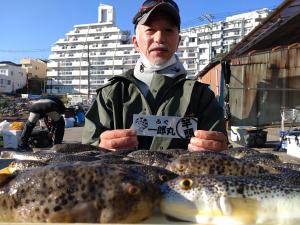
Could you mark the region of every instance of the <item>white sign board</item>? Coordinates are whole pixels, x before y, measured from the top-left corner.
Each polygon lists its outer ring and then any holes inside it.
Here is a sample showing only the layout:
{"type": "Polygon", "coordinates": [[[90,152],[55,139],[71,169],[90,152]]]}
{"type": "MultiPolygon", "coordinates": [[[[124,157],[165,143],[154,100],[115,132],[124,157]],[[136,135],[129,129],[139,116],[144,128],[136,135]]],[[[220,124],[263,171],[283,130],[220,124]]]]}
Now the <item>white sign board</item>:
{"type": "Polygon", "coordinates": [[[194,132],[197,128],[197,118],[189,117],[183,117],[163,116],[159,116],[145,115],[133,114],[133,129],[137,130],[137,135],[146,136],[156,136],[160,137],[179,138],[186,139],[190,138],[194,136],[194,132]]]}

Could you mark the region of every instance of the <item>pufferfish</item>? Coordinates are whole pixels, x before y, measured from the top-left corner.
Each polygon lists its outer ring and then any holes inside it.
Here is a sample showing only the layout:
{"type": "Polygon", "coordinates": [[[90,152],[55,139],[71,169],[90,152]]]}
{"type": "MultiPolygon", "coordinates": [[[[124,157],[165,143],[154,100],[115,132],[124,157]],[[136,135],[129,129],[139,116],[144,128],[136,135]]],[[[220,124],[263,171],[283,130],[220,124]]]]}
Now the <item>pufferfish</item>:
{"type": "Polygon", "coordinates": [[[67,223],[132,223],[139,222],[151,216],[154,208],[159,204],[160,196],[160,191],[159,186],[146,181],[144,177],[137,173],[129,169],[119,168],[117,166],[85,163],[79,163],[75,164],[67,164],[53,165],[30,169],[19,174],[6,183],[2,183],[0,189],[0,222],[38,222],[67,223]]]}
{"type": "Polygon", "coordinates": [[[233,176],[211,175],[200,175],[198,176],[188,175],[176,178],[163,184],[161,188],[163,195],[160,207],[162,213],[177,219],[193,222],[200,224],[227,225],[243,225],[266,224],[286,225],[289,224],[300,224],[300,186],[287,186],[276,183],[266,182],[260,179],[233,176]]]}

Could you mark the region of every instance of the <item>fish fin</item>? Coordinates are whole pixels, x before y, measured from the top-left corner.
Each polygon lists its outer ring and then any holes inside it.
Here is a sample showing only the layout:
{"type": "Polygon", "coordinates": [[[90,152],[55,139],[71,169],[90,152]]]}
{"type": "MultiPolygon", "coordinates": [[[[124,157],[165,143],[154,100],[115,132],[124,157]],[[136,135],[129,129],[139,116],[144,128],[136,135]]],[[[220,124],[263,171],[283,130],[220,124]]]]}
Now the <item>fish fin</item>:
{"type": "Polygon", "coordinates": [[[229,201],[228,197],[224,196],[221,196],[219,199],[219,208],[223,215],[228,216],[230,216],[232,212],[231,202],[229,201]]]}
{"type": "Polygon", "coordinates": [[[84,223],[84,222],[95,223],[99,222],[99,218],[100,212],[96,207],[96,205],[94,201],[90,201],[90,202],[79,203],[73,207],[60,210],[55,212],[51,212],[47,220],[47,222],[54,223],[62,223],[60,222],[67,223],[75,223],[79,222],[84,223]]]}
{"type": "Polygon", "coordinates": [[[259,208],[259,204],[260,204],[257,200],[248,198],[238,197],[231,197],[226,200],[227,202],[228,200],[231,207],[231,212],[230,216],[234,218],[239,221],[241,221],[246,224],[255,224],[257,219],[257,213],[259,208]]]}

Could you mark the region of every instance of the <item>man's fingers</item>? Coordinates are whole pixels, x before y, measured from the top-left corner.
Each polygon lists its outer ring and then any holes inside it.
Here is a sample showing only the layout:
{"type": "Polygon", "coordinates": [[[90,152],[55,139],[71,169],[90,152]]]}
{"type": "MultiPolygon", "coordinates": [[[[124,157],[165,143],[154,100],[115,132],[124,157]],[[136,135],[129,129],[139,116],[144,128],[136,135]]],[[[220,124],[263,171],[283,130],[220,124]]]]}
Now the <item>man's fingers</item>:
{"type": "Polygon", "coordinates": [[[203,151],[207,150],[207,149],[197,146],[194,145],[190,143],[189,145],[188,143],[188,149],[190,152],[203,151]]]}
{"type": "Polygon", "coordinates": [[[200,138],[198,139],[213,140],[224,142],[227,142],[227,138],[226,137],[222,132],[212,131],[196,130],[194,133],[195,137],[200,138]]]}
{"type": "Polygon", "coordinates": [[[123,149],[135,147],[138,145],[138,141],[136,136],[132,136],[128,137],[124,137],[111,139],[101,139],[100,142],[99,147],[109,149],[123,149]]]}
{"type": "Polygon", "coordinates": [[[103,139],[112,139],[126,137],[132,136],[136,136],[136,131],[132,129],[118,129],[116,130],[108,130],[104,132],[100,135],[100,139],[102,140],[103,139]]]}
{"type": "Polygon", "coordinates": [[[227,147],[227,146],[226,142],[219,141],[213,140],[206,140],[193,137],[192,139],[191,137],[190,144],[192,144],[194,146],[198,146],[198,148],[203,148],[208,150],[212,150],[221,151],[226,149],[227,147]]]}

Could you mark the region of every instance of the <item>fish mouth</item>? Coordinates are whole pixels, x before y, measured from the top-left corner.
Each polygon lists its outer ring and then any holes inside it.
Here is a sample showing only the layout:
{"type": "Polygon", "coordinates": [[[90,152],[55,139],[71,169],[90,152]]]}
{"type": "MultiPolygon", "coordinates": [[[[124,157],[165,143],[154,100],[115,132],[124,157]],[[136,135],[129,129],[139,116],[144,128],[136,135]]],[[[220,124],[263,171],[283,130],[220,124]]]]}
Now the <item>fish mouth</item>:
{"type": "Polygon", "coordinates": [[[199,224],[220,225],[241,225],[256,224],[258,216],[257,213],[257,208],[258,206],[256,200],[237,198],[231,198],[228,200],[231,207],[230,210],[224,210],[219,204],[215,204],[211,201],[212,205],[198,205],[192,201],[185,199],[180,199],[176,200],[172,199],[164,199],[161,201],[160,208],[162,213],[173,218],[185,221],[194,222],[199,224]]]}
{"type": "Polygon", "coordinates": [[[160,208],[161,211],[169,220],[174,221],[192,222],[200,224],[215,225],[240,225],[251,224],[253,223],[248,223],[248,221],[243,221],[231,216],[225,216],[221,211],[217,210],[213,211],[209,210],[201,210],[196,208],[198,207],[192,205],[192,204],[188,206],[186,205],[174,204],[170,204],[164,205],[164,203],[161,203],[160,208]]]}
{"type": "Polygon", "coordinates": [[[168,201],[164,201],[163,199],[160,204],[160,209],[163,214],[169,217],[177,219],[184,221],[197,222],[196,219],[196,215],[198,214],[198,210],[195,204],[191,202],[190,202],[187,204],[183,204],[179,202],[174,202],[172,203],[168,201]]]}
{"type": "Polygon", "coordinates": [[[11,175],[13,173],[11,169],[11,167],[6,167],[0,170],[0,172],[1,176],[2,174],[11,175]]]}
{"type": "Polygon", "coordinates": [[[109,222],[126,223],[137,223],[145,220],[151,217],[152,216],[155,205],[147,204],[149,203],[148,200],[143,200],[145,201],[140,201],[136,207],[137,211],[129,211],[127,215],[126,214],[126,219],[122,219],[118,221],[111,221],[109,222]]]}

